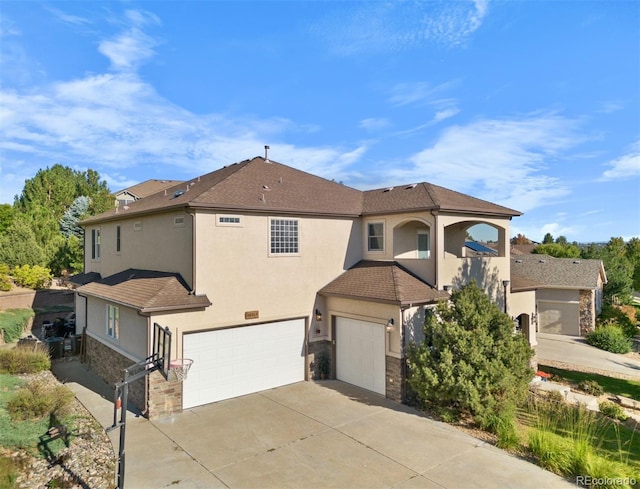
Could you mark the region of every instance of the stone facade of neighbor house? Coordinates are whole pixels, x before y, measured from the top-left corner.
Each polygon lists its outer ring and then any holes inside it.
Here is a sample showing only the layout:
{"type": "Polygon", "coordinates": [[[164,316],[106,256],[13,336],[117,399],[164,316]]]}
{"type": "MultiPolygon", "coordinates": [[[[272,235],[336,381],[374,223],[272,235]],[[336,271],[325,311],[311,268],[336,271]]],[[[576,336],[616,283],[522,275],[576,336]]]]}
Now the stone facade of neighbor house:
{"type": "MultiPolygon", "coordinates": [[[[76,278],[77,330],[85,328],[90,339],[87,360],[108,383],[120,382],[123,368],[145,359],[152,351],[154,324],[171,331],[170,357],[194,359],[188,378],[182,384],[165,381],[162,376],[151,375],[141,406],[152,417],[317,377],[317,358],[322,352],[330,358],[330,376],[392,399],[406,401],[406,349],[410,341],[420,341],[425,309],[449,298],[450,292],[474,280],[507,313],[528,326],[535,310],[532,294],[510,291],[510,221],[520,212],[425,182],[360,191],[264,158],[255,157],[182,182],[82,222],[85,232],[84,273],[76,278]],[[493,227],[498,239],[490,256],[468,253],[467,230],[478,223],[493,227]]],[[[535,334],[527,337],[535,345],[535,334]]]]}
{"type": "Polygon", "coordinates": [[[594,292],[591,290],[580,290],[579,295],[580,332],[580,336],[585,336],[595,329],[596,315],[596,307],[594,302],[595,296],[594,292]]]}

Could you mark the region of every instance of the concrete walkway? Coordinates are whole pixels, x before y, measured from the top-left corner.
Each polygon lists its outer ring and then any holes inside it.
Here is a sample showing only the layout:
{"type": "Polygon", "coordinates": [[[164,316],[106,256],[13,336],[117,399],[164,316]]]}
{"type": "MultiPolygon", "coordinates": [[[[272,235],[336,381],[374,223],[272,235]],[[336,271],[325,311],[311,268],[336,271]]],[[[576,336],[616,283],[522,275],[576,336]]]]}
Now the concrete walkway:
{"type": "MultiPolygon", "coordinates": [[[[366,391],[338,381],[304,382],[191,409],[169,418],[151,421],[141,417],[129,416],[127,421],[125,487],[133,489],[156,489],[168,487],[179,489],[228,488],[493,488],[568,488],[574,485],[557,476],[444,424],[423,417],[419,412],[366,391]]],[[[104,427],[111,425],[113,417],[112,390],[76,359],[55,362],[53,370],[104,427]]],[[[118,429],[109,434],[116,451],[118,446],[118,429]]]]}
{"type": "Polygon", "coordinates": [[[598,373],[614,377],[630,379],[640,379],[640,361],[623,355],[611,353],[588,345],[584,338],[572,336],[537,333],[537,352],[538,362],[544,364],[561,368],[575,368],[575,370],[598,373]]]}

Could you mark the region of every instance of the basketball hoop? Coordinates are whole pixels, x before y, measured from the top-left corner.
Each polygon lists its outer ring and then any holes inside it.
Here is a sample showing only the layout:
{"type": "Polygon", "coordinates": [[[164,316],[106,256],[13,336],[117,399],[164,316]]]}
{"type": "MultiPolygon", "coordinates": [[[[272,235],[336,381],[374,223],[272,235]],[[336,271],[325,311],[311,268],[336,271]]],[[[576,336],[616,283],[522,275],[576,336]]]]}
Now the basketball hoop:
{"type": "Polygon", "coordinates": [[[171,361],[169,365],[169,372],[168,374],[169,380],[176,380],[182,382],[187,378],[188,372],[193,362],[193,359],[182,358],[184,359],[176,359],[171,361]]]}

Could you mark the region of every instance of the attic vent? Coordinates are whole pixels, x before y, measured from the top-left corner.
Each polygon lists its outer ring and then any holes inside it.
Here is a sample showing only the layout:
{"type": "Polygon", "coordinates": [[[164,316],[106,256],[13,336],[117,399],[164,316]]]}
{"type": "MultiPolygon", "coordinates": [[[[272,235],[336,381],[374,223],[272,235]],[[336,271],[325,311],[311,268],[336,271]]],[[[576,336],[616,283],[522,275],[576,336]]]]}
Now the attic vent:
{"type": "Polygon", "coordinates": [[[412,189],[416,187],[418,185],[415,183],[413,184],[411,184],[405,187],[405,189],[412,189]]]}
{"type": "Polygon", "coordinates": [[[262,189],[263,188],[265,190],[271,190],[269,186],[267,185],[263,185],[262,189]]]}
{"type": "Polygon", "coordinates": [[[176,198],[184,194],[186,192],[183,190],[178,190],[174,192],[173,197],[174,198],[176,198]]]}
{"type": "Polygon", "coordinates": [[[541,259],[540,258],[539,263],[546,263],[546,260],[541,259]]]}
{"type": "Polygon", "coordinates": [[[384,188],[383,192],[388,192],[394,189],[394,187],[389,187],[385,189],[384,188]]]}
{"type": "Polygon", "coordinates": [[[516,263],[522,263],[524,262],[520,259],[516,259],[515,262],[516,263]]]}
{"type": "Polygon", "coordinates": [[[575,260],[574,259],[573,264],[579,264],[581,263],[580,260],[575,260]]]}

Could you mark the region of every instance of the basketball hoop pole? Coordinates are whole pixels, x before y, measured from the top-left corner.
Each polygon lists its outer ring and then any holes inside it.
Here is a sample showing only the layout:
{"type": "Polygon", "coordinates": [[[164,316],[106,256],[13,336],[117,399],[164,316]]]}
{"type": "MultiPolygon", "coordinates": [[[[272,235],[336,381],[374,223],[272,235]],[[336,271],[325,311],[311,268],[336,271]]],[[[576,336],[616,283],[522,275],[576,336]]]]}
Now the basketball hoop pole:
{"type": "Polygon", "coordinates": [[[109,432],[117,428],[120,428],[117,484],[116,489],[124,489],[125,461],[126,414],[128,409],[128,393],[130,383],[145,377],[151,373],[159,369],[165,358],[158,358],[157,353],[143,361],[137,363],[124,370],[124,381],[115,384],[114,410],[114,418],[113,425],[107,428],[105,432],[109,432]],[[136,369],[141,369],[140,371],[132,375],[130,371],[136,369]],[[117,420],[118,409],[120,409],[120,421],[117,420]]]}

